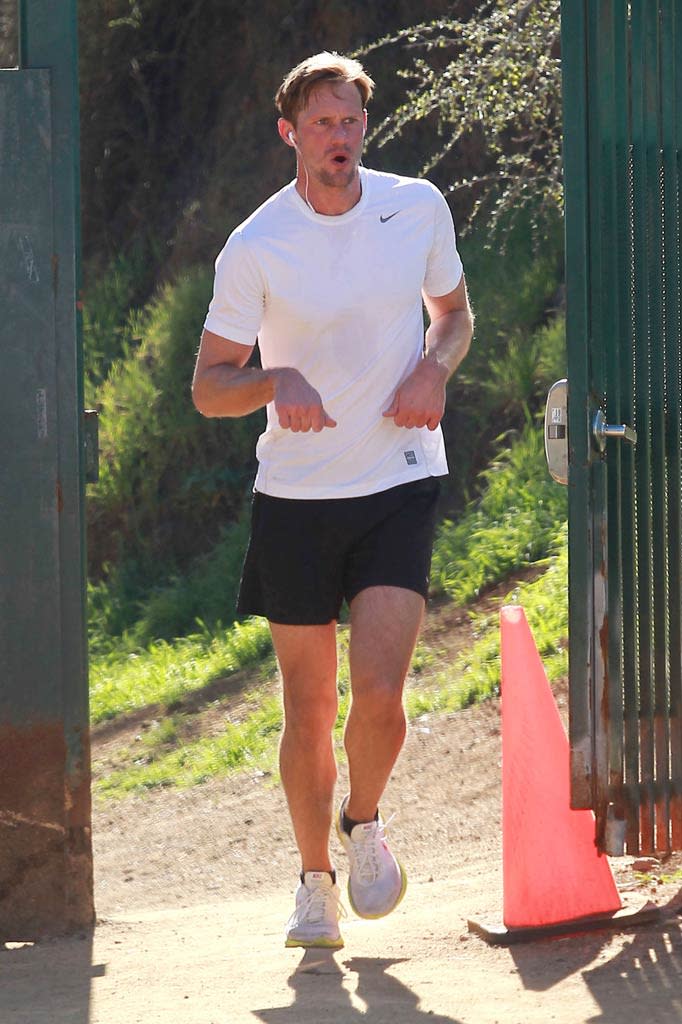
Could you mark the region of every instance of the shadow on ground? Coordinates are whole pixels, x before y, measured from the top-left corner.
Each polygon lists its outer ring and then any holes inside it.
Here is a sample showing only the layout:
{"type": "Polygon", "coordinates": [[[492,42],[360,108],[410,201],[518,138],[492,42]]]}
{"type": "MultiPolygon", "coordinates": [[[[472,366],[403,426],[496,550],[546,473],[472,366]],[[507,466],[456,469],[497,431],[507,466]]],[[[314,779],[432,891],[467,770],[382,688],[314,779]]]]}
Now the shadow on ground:
{"type": "Polygon", "coordinates": [[[627,941],[617,955],[612,956],[609,949],[610,937],[607,932],[580,935],[569,938],[542,941],[515,947],[510,951],[525,989],[541,992],[550,990],[567,976],[580,972],[586,987],[599,1007],[599,1012],[586,1020],[584,1024],[680,1024],[682,1018],[682,925],[673,908],[662,922],[643,927],[627,941]]]}
{"type": "Polygon", "coordinates": [[[682,1021],[682,927],[677,920],[662,927],[647,930],[636,935],[613,960],[583,972],[584,981],[600,1008],[600,1014],[592,1017],[587,1024],[676,1024],[682,1021]]]}
{"type": "Polygon", "coordinates": [[[69,1024],[88,1024],[90,1017],[90,996],[92,979],[105,974],[105,965],[92,963],[93,935],[88,933],[80,937],[42,942],[38,944],[0,945],[0,1020],[17,1024],[52,1024],[68,1020],[69,1024]]]}
{"type": "Polygon", "coordinates": [[[454,1018],[420,1010],[420,1000],[411,989],[387,972],[392,966],[405,962],[398,958],[352,958],[339,965],[332,950],[308,950],[287,981],[295,996],[293,1003],[284,1007],[253,1011],[255,1016],[267,1024],[315,1024],[327,1020],[339,1024],[419,1024],[461,1024],[454,1018]]]}

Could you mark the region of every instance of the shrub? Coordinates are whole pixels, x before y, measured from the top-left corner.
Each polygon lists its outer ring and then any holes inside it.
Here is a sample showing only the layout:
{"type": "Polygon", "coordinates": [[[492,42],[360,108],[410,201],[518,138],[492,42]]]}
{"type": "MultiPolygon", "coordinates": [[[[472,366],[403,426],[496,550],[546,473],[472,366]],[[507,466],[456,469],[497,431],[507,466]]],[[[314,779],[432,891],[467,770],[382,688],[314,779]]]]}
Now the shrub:
{"type": "Polygon", "coordinates": [[[131,254],[118,253],[98,280],[85,290],[83,309],[83,352],[86,404],[93,405],[97,400],[97,390],[106,379],[114,363],[123,357],[130,342],[130,311],[138,305],[141,298],[139,290],[141,274],[143,270],[143,254],[133,247],[131,254]]]}
{"type": "Polygon", "coordinates": [[[504,579],[512,572],[546,557],[554,548],[557,534],[566,517],[566,490],[550,479],[545,462],[542,430],[529,424],[515,442],[501,451],[495,462],[482,474],[483,490],[480,498],[471,503],[457,523],[445,519],[440,527],[434,548],[431,583],[434,594],[445,594],[463,605],[470,602],[485,589],[504,579]]]}
{"type": "Polygon", "coordinates": [[[190,387],[196,348],[211,289],[211,275],[207,270],[189,274],[174,284],[168,285],[141,313],[133,316],[128,325],[130,337],[124,357],[115,362],[98,395],[101,412],[99,484],[92,487],[88,510],[90,571],[96,579],[109,567],[132,561],[150,584],[169,579],[177,569],[215,544],[224,526],[239,518],[255,467],[253,450],[260,414],[236,420],[205,419],[193,408],[190,387]]]}

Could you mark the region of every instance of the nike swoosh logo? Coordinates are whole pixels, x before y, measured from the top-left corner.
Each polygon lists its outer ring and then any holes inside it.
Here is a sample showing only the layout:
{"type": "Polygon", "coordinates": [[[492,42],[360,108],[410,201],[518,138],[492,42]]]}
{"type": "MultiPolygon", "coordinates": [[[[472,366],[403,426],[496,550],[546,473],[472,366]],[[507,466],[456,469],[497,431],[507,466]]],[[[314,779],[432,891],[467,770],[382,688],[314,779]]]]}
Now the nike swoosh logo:
{"type": "Polygon", "coordinates": [[[380,219],[381,223],[385,223],[397,215],[397,214],[402,211],[399,210],[387,216],[380,215],[380,219]]]}

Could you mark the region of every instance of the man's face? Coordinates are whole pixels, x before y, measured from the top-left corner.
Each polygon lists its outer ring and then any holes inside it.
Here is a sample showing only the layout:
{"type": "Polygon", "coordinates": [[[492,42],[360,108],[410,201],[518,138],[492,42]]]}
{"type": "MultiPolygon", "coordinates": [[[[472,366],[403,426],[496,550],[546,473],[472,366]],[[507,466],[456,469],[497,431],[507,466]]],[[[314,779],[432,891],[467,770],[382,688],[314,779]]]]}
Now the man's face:
{"type": "Polygon", "coordinates": [[[311,93],[308,106],[299,113],[294,131],[299,151],[303,160],[308,174],[326,187],[346,188],[354,180],[362,153],[366,119],[359,91],[355,85],[347,83],[321,84],[311,93]]]}

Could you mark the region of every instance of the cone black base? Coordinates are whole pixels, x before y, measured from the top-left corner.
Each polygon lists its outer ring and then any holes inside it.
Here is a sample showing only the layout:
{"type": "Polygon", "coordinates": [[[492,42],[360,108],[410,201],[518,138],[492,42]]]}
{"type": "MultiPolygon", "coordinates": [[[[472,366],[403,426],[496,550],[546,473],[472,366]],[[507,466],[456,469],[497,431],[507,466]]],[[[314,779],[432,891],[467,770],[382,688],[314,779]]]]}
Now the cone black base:
{"type": "Polygon", "coordinates": [[[526,927],[508,928],[502,924],[483,923],[471,920],[467,922],[468,931],[479,936],[491,945],[507,946],[535,940],[602,930],[621,931],[639,925],[657,923],[677,915],[675,911],[669,907],[659,907],[649,902],[639,908],[631,908],[619,910],[612,913],[592,915],[544,925],[526,927]]]}

